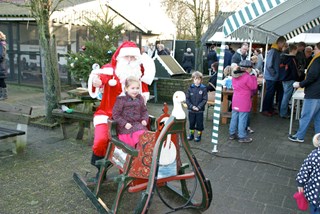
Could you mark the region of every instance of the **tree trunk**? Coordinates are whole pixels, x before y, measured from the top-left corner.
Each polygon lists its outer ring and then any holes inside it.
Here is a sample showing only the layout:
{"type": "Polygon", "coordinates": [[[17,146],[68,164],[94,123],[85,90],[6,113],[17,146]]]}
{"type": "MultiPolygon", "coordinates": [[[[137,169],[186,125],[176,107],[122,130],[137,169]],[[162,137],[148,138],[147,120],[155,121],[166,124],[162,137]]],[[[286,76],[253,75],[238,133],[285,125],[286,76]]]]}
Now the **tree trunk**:
{"type": "Polygon", "coordinates": [[[210,4],[210,0],[207,0],[206,5],[207,3],[207,25],[209,26],[211,23],[211,11],[210,4]]]}
{"type": "Polygon", "coordinates": [[[215,8],[214,17],[218,17],[217,16],[219,12],[219,0],[215,0],[215,8]]]}
{"type": "Polygon", "coordinates": [[[197,51],[196,50],[195,65],[195,69],[199,71],[203,71],[202,64],[202,45],[201,41],[202,31],[202,24],[200,18],[200,17],[195,16],[195,23],[196,33],[195,40],[195,44],[197,51]]]}
{"type": "MultiPolygon", "coordinates": [[[[42,69],[43,86],[45,97],[45,111],[46,115],[45,122],[53,122],[52,110],[58,106],[58,102],[61,96],[60,82],[58,70],[58,61],[56,51],[56,46],[54,37],[51,36],[50,29],[50,17],[48,12],[48,8],[43,10],[42,10],[41,15],[39,12],[36,20],[38,25],[39,38],[40,42],[41,65],[42,69]]],[[[41,11],[42,9],[37,8],[37,11],[41,11]]]]}

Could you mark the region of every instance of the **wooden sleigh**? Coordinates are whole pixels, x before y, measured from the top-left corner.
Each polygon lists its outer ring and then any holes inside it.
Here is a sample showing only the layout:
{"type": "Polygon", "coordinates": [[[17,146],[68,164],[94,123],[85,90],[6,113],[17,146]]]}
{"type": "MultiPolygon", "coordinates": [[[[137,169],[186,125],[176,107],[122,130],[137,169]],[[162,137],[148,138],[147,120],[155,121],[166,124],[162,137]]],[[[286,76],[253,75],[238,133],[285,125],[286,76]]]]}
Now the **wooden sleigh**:
{"type": "Polygon", "coordinates": [[[157,192],[161,200],[171,211],[175,211],[187,208],[199,209],[203,211],[209,208],[212,198],[211,182],[204,175],[200,166],[189,145],[186,134],[186,119],[178,119],[168,114],[168,108],[165,103],[163,110],[164,113],[156,120],[156,130],[147,132],[140,137],[139,146],[139,151],[128,146],[118,139],[116,131],[116,124],[110,121],[110,141],[105,158],[97,162],[100,166],[100,176],[97,182],[92,185],[88,183],[79,174],[74,173],[73,177],[75,181],[91,201],[100,213],[124,213],[119,207],[129,199],[124,199],[124,195],[135,194],[136,202],[131,211],[126,208],[125,213],[148,213],[154,193],[157,192]],[[159,188],[165,188],[170,190],[171,196],[178,197],[184,202],[175,207],[169,203],[171,200],[166,200],[160,193],[159,188]],[[117,186],[117,188],[112,199],[108,198],[108,206],[101,196],[106,192],[111,191],[110,185],[117,186]],[[114,167],[118,169],[113,176],[109,175],[114,167]],[[197,200],[195,200],[196,190],[200,187],[197,193],[197,200]],[[167,157],[169,153],[176,156],[167,157]],[[180,155],[183,150],[183,157],[180,155]],[[187,163],[182,163],[185,159],[187,163]]]}

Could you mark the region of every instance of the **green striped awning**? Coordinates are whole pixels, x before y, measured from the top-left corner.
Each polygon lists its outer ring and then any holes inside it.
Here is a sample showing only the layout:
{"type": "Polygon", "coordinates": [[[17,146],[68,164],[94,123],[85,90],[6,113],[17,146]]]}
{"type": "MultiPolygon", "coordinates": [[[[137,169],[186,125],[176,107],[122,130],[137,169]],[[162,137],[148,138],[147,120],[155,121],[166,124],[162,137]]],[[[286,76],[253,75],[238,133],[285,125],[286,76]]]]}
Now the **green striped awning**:
{"type": "Polygon", "coordinates": [[[258,0],[260,1],[255,1],[249,5],[243,8],[225,20],[224,27],[224,32],[225,36],[227,36],[234,32],[238,29],[254,20],[260,16],[271,10],[281,4],[288,0],[278,0],[274,1],[268,0],[262,1],[264,0],[258,0]]]}
{"type": "Polygon", "coordinates": [[[320,25],[320,17],[319,17],[315,19],[296,29],[285,35],[286,39],[288,40],[294,37],[311,29],[319,25],[320,25]]]}
{"type": "Polygon", "coordinates": [[[248,39],[251,32],[253,32],[253,40],[262,42],[266,42],[266,38],[273,40],[280,36],[286,36],[287,38],[291,38],[314,27],[319,24],[320,0],[254,0],[253,2],[233,14],[226,19],[223,25],[223,32],[225,37],[229,36],[241,39],[248,39]]]}

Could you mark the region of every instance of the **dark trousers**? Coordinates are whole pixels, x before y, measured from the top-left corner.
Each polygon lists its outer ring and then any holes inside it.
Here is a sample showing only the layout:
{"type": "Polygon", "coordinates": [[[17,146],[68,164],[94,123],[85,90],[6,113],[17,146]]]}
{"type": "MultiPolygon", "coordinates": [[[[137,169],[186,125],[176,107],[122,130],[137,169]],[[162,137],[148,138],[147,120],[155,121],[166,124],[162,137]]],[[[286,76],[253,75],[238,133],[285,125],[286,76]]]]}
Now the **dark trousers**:
{"type": "Polygon", "coordinates": [[[204,116],[202,115],[204,115],[203,111],[201,112],[195,112],[189,111],[189,115],[188,113],[189,119],[189,128],[190,130],[194,130],[203,131],[204,129],[203,120],[204,116]]]}
{"type": "Polygon", "coordinates": [[[0,76],[0,88],[6,88],[5,78],[0,76]]]}
{"type": "Polygon", "coordinates": [[[273,112],[273,105],[277,81],[266,80],[266,92],[263,103],[263,107],[262,111],[273,112]]]}
{"type": "Polygon", "coordinates": [[[188,73],[190,73],[192,69],[192,67],[186,66],[185,65],[184,70],[188,73]]]}
{"type": "Polygon", "coordinates": [[[276,100],[278,108],[279,112],[280,111],[282,99],[283,97],[283,88],[282,81],[278,81],[277,80],[275,89],[276,95],[276,100]]]}

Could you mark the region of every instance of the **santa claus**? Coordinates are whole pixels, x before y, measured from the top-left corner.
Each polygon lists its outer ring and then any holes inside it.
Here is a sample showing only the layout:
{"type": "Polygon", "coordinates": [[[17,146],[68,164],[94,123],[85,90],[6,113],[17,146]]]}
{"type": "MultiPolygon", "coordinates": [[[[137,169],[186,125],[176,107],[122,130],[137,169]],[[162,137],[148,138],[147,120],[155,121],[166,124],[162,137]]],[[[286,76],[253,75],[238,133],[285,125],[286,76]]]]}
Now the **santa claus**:
{"type": "Polygon", "coordinates": [[[118,95],[124,95],[124,87],[125,79],[130,76],[135,76],[141,80],[141,92],[146,101],[148,100],[149,96],[148,85],[152,84],[155,74],[155,67],[154,62],[150,57],[145,54],[141,55],[140,50],[134,42],[126,41],[117,49],[112,57],[111,63],[102,66],[101,69],[97,69],[91,74],[88,82],[90,95],[94,97],[98,96],[100,90],[102,93],[102,97],[100,106],[97,109],[94,115],[93,121],[95,128],[94,132],[93,153],[91,160],[91,164],[95,166],[99,169],[99,166],[96,165],[96,161],[104,158],[108,144],[108,136],[109,130],[108,123],[108,119],[112,117],[112,109],[118,95]]]}

